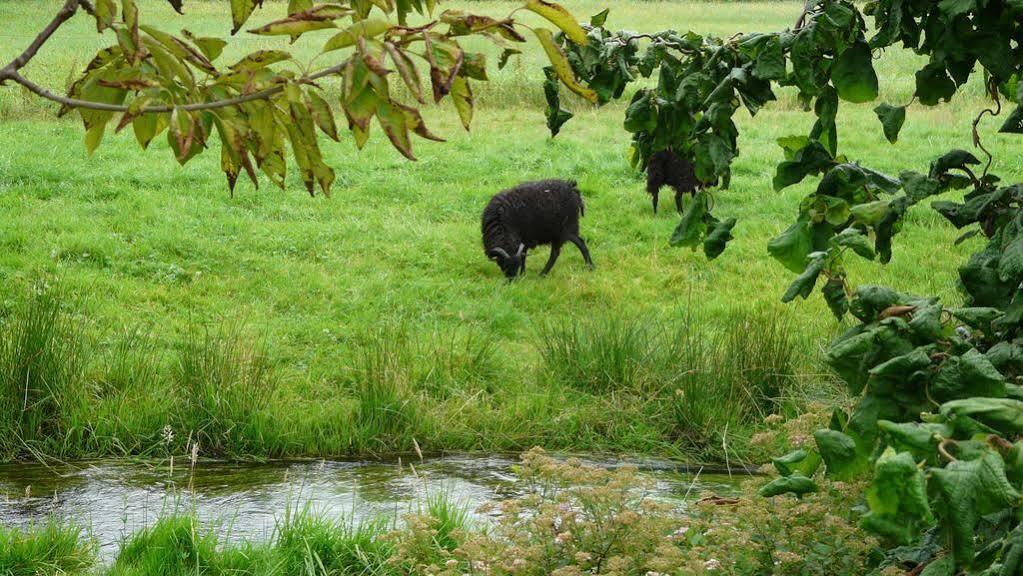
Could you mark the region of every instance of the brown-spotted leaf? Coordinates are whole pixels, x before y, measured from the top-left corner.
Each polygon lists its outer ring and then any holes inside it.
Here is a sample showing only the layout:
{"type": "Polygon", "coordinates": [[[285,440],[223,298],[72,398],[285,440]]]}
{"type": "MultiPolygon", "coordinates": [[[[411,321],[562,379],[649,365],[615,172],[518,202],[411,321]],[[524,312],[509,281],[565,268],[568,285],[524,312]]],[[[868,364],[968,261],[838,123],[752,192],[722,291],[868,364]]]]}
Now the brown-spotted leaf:
{"type": "Polygon", "coordinates": [[[455,41],[440,37],[434,37],[425,32],[427,58],[431,66],[430,75],[435,103],[438,102],[451,91],[452,84],[462,68],[464,53],[460,47],[455,41]]]}
{"type": "Polygon", "coordinates": [[[484,53],[465,53],[461,73],[469,78],[481,81],[488,81],[486,59],[484,53]]]}
{"type": "Polygon", "coordinates": [[[419,102],[424,102],[423,97],[423,92],[419,73],[413,61],[403,49],[387,41],[384,45],[401,77],[412,93],[419,102]]]}
{"type": "Polygon", "coordinates": [[[220,38],[212,37],[198,37],[185,28],[181,33],[198,48],[210,62],[215,61],[222,53],[224,48],[228,43],[220,38]]]}
{"type": "Polygon", "coordinates": [[[393,101],[393,104],[400,108],[405,115],[408,129],[425,139],[444,143],[445,139],[434,134],[427,128],[419,110],[413,107],[404,105],[393,101]]]}
{"type": "Polygon", "coordinates": [[[382,100],[378,103],[377,114],[378,122],[394,147],[410,160],[416,160],[411,148],[411,142],[405,112],[392,102],[382,100]]]}
{"type": "Polygon", "coordinates": [[[292,43],[303,34],[310,31],[333,28],[337,27],[334,20],[348,16],[353,12],[350,8],[336,4],[323,4],[300,12],[294,13],[285,18],[271,22],[261,27],[249,30],[250,33],[261,35],[289,35],[292,43]]]}
{"type": "Polygon", "coordinates": [[[213,112],[213,121],[218,131],[222,145],[222,167],[227,175],[232,193],[237,176],[239,167],[244,169],[255,186],[258,190],[258,180],[251,162],[245,145],[249,130],[244,120],[234,108],[223,108],[213,112]],[[229,161],[225,167],[224,157],[225,153],[229,161]],[[233,175],[229,172],[233,170],[233,175]]]}
{"type": "Polygon", "coordinates": [[[216,69],[204,54],[184,41],[150,26],[144,25],[139,27],[150,37],[156,40],[169,52],[180,60],[186,61],[211,75],[216,74],[216,69]]]}
{"type": "Polygon", "coordinates": [[[503,21],[496,29],[496,30],[500,36],[507,40],[520,43],[525,43],[527,40],[522,34],[517,31],[511,21],[503,21]]]}
{"type": "Polygon", "coordinates": [[[542,16],[563,31],[568,38],[577,45],[586,45],[588,42],[586,32],[571,13],[559,4],[542,0],[527,0],[526,8],[542,16]]]}
{"type": "Polygon", "coordinates": [[[230,69],[236,71],[255,71],[291,58],[291,54],[287,52],[278,50],[259,50],[244,57],[234,64],[230,66],[230,69]]]}
{"type": "Polygon", "coordinates": [[[315,91],[315,89],[311,89],[306,92],[307,103],[315,123],[323,133],[335,141],[339,141],[339,137],[333,112],[326,100],[315,91]]]}
{"type": "Polygon", "coordinates": [[[474,97],[469,83],[467,78],[463,76],[457,76],[452,84],[451,93],[452,98],[461,121],[465,129],[469,130],[473,114],[474,97]]]}
{"type": "Polygon", "coordinates": [[[327,41],[322,51],[326,52],[354,46],[360,38],[374,38],[383,34],[389,30],[391,26],[389,22],[385,20],[377,18],[371,18],[371,19],[360,21],[340,32],[327,41]]]}
{"type": "Polygon", "coordinates": [[[142,77],[136,78],[128,78],[113,80],[99,80],[99,85],[112,88],[116,88],[124,90],[137,92],[158,86],[158,83],[154,80],[142,77]]]}
{"type": "Polygon", "coordinates": [[[346,89],[342,99],[342,106],[349,124],[349,128],[355,139],[356,145],[360,149],[364,146],[368,138],[371,119],[375,113],[380,99],[369,80],[371,74],[362,62],[357,61],[346,74],[346,89]]]}
{"type": "Polygon", "coordinates": [[[124,28],[117,29],[117,35],[123,51],[127,59],[133,66],[138,64],[146,55],[139,31],[138,9],[135,0],[122,0],[122,19],[124,23],[124,28]]]}
{"type": "Polygon", "coordinates": [[[129,103],[127,112],[123,113],[120,121],[115,129],[115,133],[119,133],[123,129],[134,121],[139,116],[142,114],[142,109],[148,105],[152,98],[149,94],[140,94],[129,103]]]}
{"type": "Polygon", "coordinates": [[[598,99],[596,92],[580,84],[576,78],[574,73],[563,50],[556,42],[551,31],[545,28],[536,28],[534,31],[548,56],[554,70],[560,80],[568,89],[592,103],[596,103],[598,99]]]}

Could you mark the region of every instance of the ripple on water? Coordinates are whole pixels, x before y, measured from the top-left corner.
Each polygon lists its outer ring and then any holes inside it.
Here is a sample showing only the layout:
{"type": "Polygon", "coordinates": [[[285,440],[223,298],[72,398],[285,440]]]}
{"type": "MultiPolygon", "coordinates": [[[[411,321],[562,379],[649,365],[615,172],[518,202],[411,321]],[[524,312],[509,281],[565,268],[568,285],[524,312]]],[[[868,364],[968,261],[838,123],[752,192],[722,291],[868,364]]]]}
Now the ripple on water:
{"type": "MultiPolygon", "coordinates": [[[[54,518],[63,521],[73,521],[87,528],[100,546],[101,558],[111,559],[125,537],[174,512],[192,514],[226,540],[259,540],[271,537],[276,522],[289,509],[309,508],[311,512],[356,523],[415,512],[430,495],[442,494],[472,511],[485,502],[519,495],[524,488],[512,469],[516,461],[507,457],[454,455],[428,459],[415,465],[415,474],[408,465],[399,468],[396,462],[301,461],[258,464],[215,462],[200,462],[195,468],[126,460],[103,460],[56,466],[28,463],[0,464],[0,524],[24,526],[54,518]]],[[[711,490],[723,495],[735,492],[735,481],[726,476],[682,474],[673,462],[646,461],[635,463],[655,481],[651,497],[678,501],[681,506],[686,495],[711,490]]],[[[622,463],[587,459],[587,463],[612,467],[622,463]]]]}

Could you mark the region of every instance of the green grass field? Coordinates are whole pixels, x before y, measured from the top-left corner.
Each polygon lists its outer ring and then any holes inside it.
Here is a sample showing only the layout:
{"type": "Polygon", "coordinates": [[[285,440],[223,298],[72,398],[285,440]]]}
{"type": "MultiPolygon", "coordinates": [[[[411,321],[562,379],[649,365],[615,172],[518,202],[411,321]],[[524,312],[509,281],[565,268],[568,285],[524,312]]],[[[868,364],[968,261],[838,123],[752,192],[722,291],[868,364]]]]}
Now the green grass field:
{"type": "MultiPolygon", "coordinates": [[[[641,175],[629,168],[621,104],[594,111],[573,103],[578,116],[552,141],[543,126],[538,45],[525,56],[482,87],[472,133],[464,133],[449,105],[428,110],[427,119],[448,143],[415,142],[419,162],[404,161],[377,132],[360,154],[349,139],[325,151],[338,176],[332,199],[308,197],[294,174],[284,193],[265,182],[258,191],[245,181],[231,198],[219,170],[219,154],[209,152],[180,169],[162,141],[143,153],[128,133],[109,138],[91,159],[85,153],[80,125],[52,119],[53,106],[26,98],[17,87],[0,87],[0,314],[9,328],[56,301],[66,318],[38,347],[74,340],[75,355],[51,355],[64,382],[74,393],[55,395],[55,434],[0,443],[0,457],[156,454],[180,448],[191,432],[212,452],[240,457],[321,456],[408,451],[416,440],[424,450],[517,450],[537,444],[556,449],[644,452],[715,459],[740,457],[751,426],[779,403],[794,410],[804,397],[834,393],[818,361],[823,343],[839,328],[818,295],[785,307],[778,301],[791,275],[766,255],[766,241],[786,227],[812,182],[775,194],[769,182],[781,154],[776,138],[807,132],[812,120],[787,93],[754,118],[743,118],[732,188],[717,197],[716,213],[740,218],[730,249],[715,262],[666,243],[678,218],[667,210],[653,217],[641,175]],[[481,252],[478,216],[491,194],[523,180],[546,177],[577,178],[588,202],[582,229],[598,268],[590,273],[574,249],[567,250],[549,278],[538,277],[545,250],[531,258],[531,274],[509,285],[481,252]],[[174,431],[177,445],[163,445],[165,426],[174,431]],[[46,296],[31,300],[41,282],[51,286],[46,296]],[[783,384],[765,386],[765,377],[779,374],[783,384]],[[740,371],[744,357],[764,359],[740,371]]],[[[925,170],[931,159],[953,147],[969,148],[969,126],[982,101],[973,85],[950,104],[931,109],[912,106],[899,145],[887,144],[870,106],[843,105],[839,118],[840,150],[851,158],[883,171],[925,170]]],[[[924,206],[914,210],[888,267],[857,263],[852,278],[957,300],[954,269],[976,245],[952,246],[956,231],[924,206]]],[[[610,23],[643,32],[671,27],[722,34],[789,27],[802,9],[799,2],[735,3],[629,1],[613,5],[610,23]]],[[[79,15],[27,69],[28,77],[59,90],[103,43],[89,19],[79,15]]],[[[56,1],[0,2],[0,62],[14,56],[57,6],[56,1]]],[[[164,1],[146,0],[144,13],[160,14],[163,28],[225,34],[229,19],[223,3],[186,1],[186,17],[174,17],[164,1]]],[[[899,53],[880,59],[882,98],[899,104],[910,100],[914,57],[899,53]]],[[[1010,138],[992,134],[984,140],[998,159],[994,170],[1013,181],[1023,178],[1023,160],[1010,138]]],[[[512,2],[451,2],[451,6],[498,14],[513,10],[512,2]]],[[[603,4],[590,0],[564,2],[580,18],[598,11],[603,4]]],[[[0,347],[0,369],[13,373],[19,355],[0,347]]],[[[256,15],[254,24],[284,11],[277,2],[256,15]]],[[[267,40],[241,37],[245,51],[270,45],[267,40]]],[[[315,40],[294,47],[299,60],[311,56],[315,40]]]]}

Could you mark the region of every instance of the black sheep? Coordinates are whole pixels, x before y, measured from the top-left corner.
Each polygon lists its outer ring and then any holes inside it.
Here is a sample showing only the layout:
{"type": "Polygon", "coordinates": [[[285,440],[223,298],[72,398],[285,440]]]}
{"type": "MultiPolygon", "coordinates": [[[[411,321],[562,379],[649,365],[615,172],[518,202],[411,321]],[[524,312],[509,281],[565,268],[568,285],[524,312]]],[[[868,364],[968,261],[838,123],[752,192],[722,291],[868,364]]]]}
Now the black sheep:
{"type": "Polygon", "coordinates": [[[679,213],[683,211],[683,196],[687,193],[695,194],[696,191],[709,185],[697,180],[694,164],[669,149],[656,152],[650,157],[647,167],[647,192],[652,196],[653,212],[657,212],[659,192],[662,187],[666,185],[671,186],[675,192],[675,202],[679,213]]]}
{"type": "Polygon", "coordinates": [[[579,218],[584,212],[584,202],[574,181],[552,179],[534,182],[528,182],[498,193],[492,198],[482,214],[482,238],[487,257],[497,262],[506,276],[511,279],[524,272],[528,250],[540,245],[550,244],[551,250],[550,257],[541,274],[546,275],[554,265],[565,242],[571,242],[579,248],[587,265],[592,268],[593,264],[586,244],[579,236],[579,218]]]}

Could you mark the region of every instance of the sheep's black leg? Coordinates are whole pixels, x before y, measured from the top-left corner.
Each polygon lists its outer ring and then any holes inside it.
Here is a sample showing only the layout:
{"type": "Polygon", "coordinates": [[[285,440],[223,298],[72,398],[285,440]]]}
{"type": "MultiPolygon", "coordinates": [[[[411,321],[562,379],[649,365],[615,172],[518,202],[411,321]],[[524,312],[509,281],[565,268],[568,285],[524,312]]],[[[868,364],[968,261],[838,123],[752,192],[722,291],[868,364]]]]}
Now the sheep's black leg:
{"type": "Polygon", "coordinates": [[[679,213],[684,213],[683,199],[684,193],[676,190],[675,193],[675,202],[677,209],[679,213]]]}
{"type": "Polygon", "coordinates": [[[652,199],[653,211],[655,215],[657,213],[658,203],[658,194],[657,192],[653,192],[651,193],[652,199]]]}
{"type": "Polygon", "coordinates": [[[582,254],[585,261],[588,267],[593,268],[595,267],[590,255],[589,251],[584,241],[581,237],[577,236],[572,236],[568,238],[572,243],[576,245],[582,254]]]}
{"type": "Polygon", "coordinates": [[[554,266],[560,254],[561,249],[561,245],[557,244],[552,244],[550,255],[549,259],[542,271],[540,276],[546,276],[554,266]]]}

